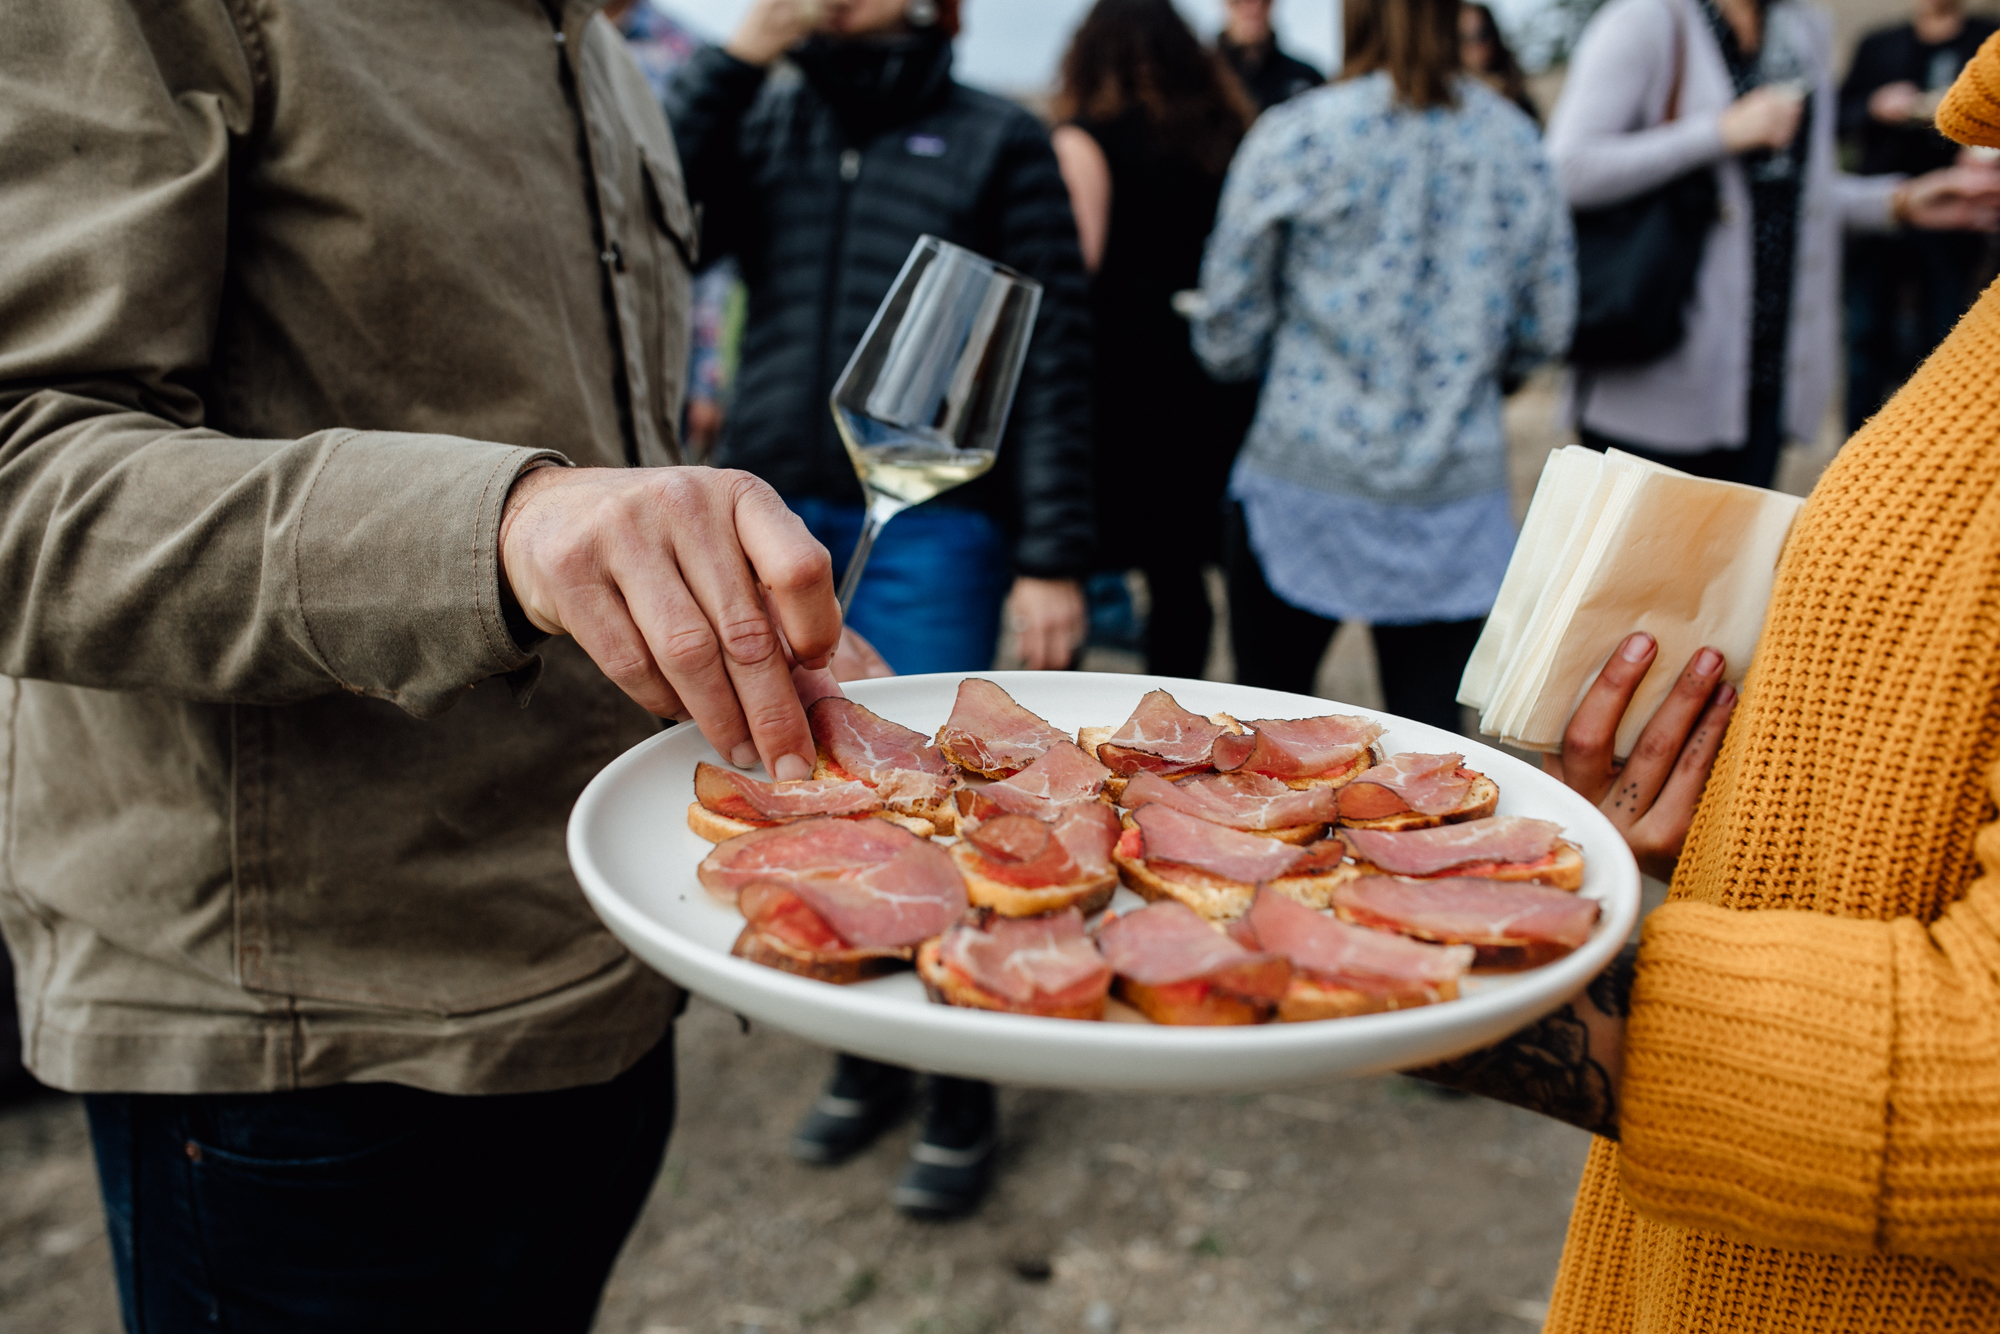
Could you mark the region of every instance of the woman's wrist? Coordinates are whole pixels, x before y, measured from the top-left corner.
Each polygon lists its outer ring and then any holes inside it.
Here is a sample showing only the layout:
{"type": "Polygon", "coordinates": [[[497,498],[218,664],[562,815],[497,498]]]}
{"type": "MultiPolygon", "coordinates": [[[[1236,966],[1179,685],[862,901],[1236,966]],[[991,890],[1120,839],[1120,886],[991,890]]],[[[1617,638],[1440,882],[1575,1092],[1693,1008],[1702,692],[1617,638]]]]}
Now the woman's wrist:
{"type": "Polygon", "coordinates": [[[1910,181],[1905,180],[1898,183],[1893,189],[1890,200],[1890,219],[1893,227],[1907,227],[1911,225],[1911,203],[1912,187],[1910,181]]]}

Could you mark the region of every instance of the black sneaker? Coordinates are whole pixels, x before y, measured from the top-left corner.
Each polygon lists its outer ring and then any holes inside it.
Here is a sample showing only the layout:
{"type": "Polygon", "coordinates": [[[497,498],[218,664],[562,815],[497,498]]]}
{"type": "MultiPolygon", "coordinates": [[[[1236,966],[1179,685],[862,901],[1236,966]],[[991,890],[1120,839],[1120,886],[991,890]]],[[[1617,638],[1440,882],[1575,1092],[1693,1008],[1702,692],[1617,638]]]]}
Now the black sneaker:
{"type": "Polygon", "coordinates": [[[984,1082],[932,1076],[930,1105],[922,1134],[912,1147],[905,1172],[891,1193],[891,1202],[901,1211],[919,1217],[943,1218],[967,1215],[978,1207],[990,1186],[998,1141],[994,1087],[984,1082]]]}
{"type": "Polygon", "coordinates": [[[830,1082],[792,1135],[790,1151],[794,1159],[823,1166],[841,1163],[871,1145],[899,1116],[908,1105],[913,1079],[910,1070],[840,1053],[830,1082]]]}

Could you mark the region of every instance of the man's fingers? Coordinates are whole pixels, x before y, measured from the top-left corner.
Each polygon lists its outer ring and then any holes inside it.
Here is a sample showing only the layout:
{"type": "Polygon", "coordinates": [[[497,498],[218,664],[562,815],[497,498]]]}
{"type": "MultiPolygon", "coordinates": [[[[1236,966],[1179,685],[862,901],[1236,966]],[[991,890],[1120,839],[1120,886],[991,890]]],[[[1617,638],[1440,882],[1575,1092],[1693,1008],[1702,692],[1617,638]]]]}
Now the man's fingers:
{"type": "Polygon", "coordinates": [[[1586,693],[1563,735],[1562,772],[1563,781],[1595,803],[1601,800],[1610,786],[1615,769],[1614,745],[1618,727],[1637,688],[1656,656],[1658,646],[1650,635],[1640,632],[1629,635],[1612,655],[1586,693]]]}
{"type": "Polygon", "coordinates": [[[1708,703],[1725,667],[1723,654],[1707,646],[1696,653],[1640,733],[1608,799],[1607,811],[1617,823],[1631,820],[1648,811],[1661,790],[1708,703]]]}
{"type": "Polygon", "coordinates": [[[829,554],[769,486],[745,476],[736,486],[732,518],[736,535],[757,581],[768,591],[769,601],[799,662],[809,667],[824,666],[839,643],[842,627],[829,554]]]}
{"type": "Polygon", "coordinates": [[[610,680],[655,716],[678,718],[687,712],[684,702],[659,669],[654,652],[621,598],[608,589],[577,590],[562,608],[567,630],[610,680]]]}

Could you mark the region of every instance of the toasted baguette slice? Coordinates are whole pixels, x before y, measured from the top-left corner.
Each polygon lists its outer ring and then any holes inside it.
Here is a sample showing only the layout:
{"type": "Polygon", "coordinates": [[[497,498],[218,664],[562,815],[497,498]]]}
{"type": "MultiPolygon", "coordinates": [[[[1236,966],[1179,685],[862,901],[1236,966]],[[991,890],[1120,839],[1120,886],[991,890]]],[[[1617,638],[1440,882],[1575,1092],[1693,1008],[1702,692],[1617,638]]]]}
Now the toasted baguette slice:
{"type": "MultiPolygon", "coordinates": [[[[1269,838],[1296,846],[1303,846],[1317,840],[1329,827],[1320,821],[1268,830],[1235,830],[1239,832],[1269,838]]],[[[1124,828],[1136,828],[1136,823],[1129,811],[1121,812],[1121,823],[1124,828]]]]}
{"type": "MultiPolygon", "coordinates": [[[[1258,886],[1188,867],[1155,868],[1144,859],[1129,858],[1114,850],[1113,856],[1125,885],[1148,901],[1176,900],[1212,921],[1233,921],[1248,911],[1258,886]]],[[[1327,909],[1333,887],[1354,876],[1351,866],[1345,865],[1318,875],[1282,877],[1267,882],[1269,888],[1314,909],[1327,909]]]]}
{"type": "MultiPolygon", "coordinates": [[[[688,808],[687,821],[691,830],[706,840],[716,843],[768,826],[718,814],[693,801],[688,808]]],[[[884,810],[865,818],[881,818],[898,825],[923,838],[931,838],[936,831],[929,820],[884,810]]]]}
{"type": "Polygon", "coordinates": [[[1155,1023],[1166,1025],[1234,1026],[1263,1023],[1272,1016],[1272,1008],[1221,990],[1200,978],[1157,986],[1141,983],[1120,975],[1114,982],[1114,993],[1155,1023]]]}
{"type": "MultiPolygon", "coordinates": [[[[925,802],[897,802],[890,808],[893,813],[917,818],[928,822],[936,836],[949,836],[956,832],[957,814],[953,792],[949,789],[936,800],[925,802]]],[[[855,776],[838,766],[824,749],[817,749],[812,778],[858,781],[855,776]]]]}
{"type": "MultiPolygon", "coordinates": [[[[1347,1017],[1415,1006],[1432,1002],[1385,997],[1349,988],[1302,973],[1295,973],[1284,998],[1279,1004],[1276,1018],[1283,1023],[1347,1017]]],[[[1440,985],[1438,1000],[1457,999],[1458,984],[1454,981],[1440,985]]]]}
{"type": "Polygon", "coordinates": [[[963,841],[950,847],[949,852],[964,878],[972,907],[988,908],[1003,917],[1031,917],[1075,907],[1087,918],[1108,905],[1119,882],[1118,872],[1111,871],[1093,879],[1045,888],[1029,888],[1008,884],[986,875],[979,867],[981,859],[976,849],[963,841]]]}
{"type": "Polygon", "coordinates": [[[941,961],[939,940],[923,942],[916,953],[916,970],[930,998],[937,1003],[993,1011],[1082,1020],[1102,1020],[1106,1002],[1101,997],[1089,1003],[1051,1009],[1038,1009],[1020,1004],[990,991],[950,969],[941,961]]]}
{"type": "Polygon", "coordinates": [[[896,951],[845,951],[831,956],[808,952],[759,932],[755,927],[746,925],[732,947],[731,954],[749,961],[816,980],[842,985],[863,981],[908,967],[913,953],[909,948],[896,951]]]}
{"type": "Polygon", "coordinates": [[[1460,806],[1449,812],[1437,815],[1429,815],[1410,810],[1372,819],[1349,819],[1336,816],[1336,824],[1343,827],[1401,832],[1486,817],[1494,814],[1500,794],[1497,785],[1485,775],[1475,773],[1475,780],[1460,806]]]}
{"type": "MultiPolygon", "coordinates": [[[[1584,877],[1584,863],[1580,849],[1566,840],[1558,840],[1556,850],[1546,858],[1532,863],[1487,863],[1449,868],[1428,877],[1401,877],[1408,879],[1462,877],[1510,882],[1536,882],[1558,889],[1574,892],[1581,888],[1584,877]]],[[[1355,873],[1361,875],[1396,875],[1369,863],[1350,863],[1355,873]]]]}
{"type": "MultiPolygon", "coordinates": [[[[1086,727],[1078,729],[1077,744],[1092,758],[1101,760],[1098,749],[1116,733],[1117,726],[1109,727],[1086,727]]],[[[1105,793],[1114,803],[1121,799],[1127,781],[1126,777],[1113,774],[1106,782],[1105,793]]],[[[1208,714],[1209,721],[1239,734],[1245,729],[1226,713],[1208,714]]]]}

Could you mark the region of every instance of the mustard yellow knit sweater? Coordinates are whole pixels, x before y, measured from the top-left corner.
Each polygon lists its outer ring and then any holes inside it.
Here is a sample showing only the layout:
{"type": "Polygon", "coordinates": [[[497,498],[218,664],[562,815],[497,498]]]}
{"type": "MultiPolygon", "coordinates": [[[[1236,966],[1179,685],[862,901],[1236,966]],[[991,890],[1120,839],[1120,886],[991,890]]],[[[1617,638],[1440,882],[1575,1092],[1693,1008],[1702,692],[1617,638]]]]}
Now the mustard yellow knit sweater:
{"type": "MultiPolygon", "coordinates": [[[[1559,1334],[1658,1334],[1665,1331],[1905,1331],[1944,1334],[2000,1332],[2000,837],[1994,817],[2000,752],[2000,288],[1987,294],[1907,387],[1845,447],[1812,496],[1790,541],[1753,670],[1666,903],[1646,924],[1628,1032],[1620,1143],[1596,1142],[1579,1194],[1546,1330],[1559,1334]]],[[[2000,39],[1994,39],[1953,89],[1939,122],[1965,141],[2000,144],[2000,39]]]]}

